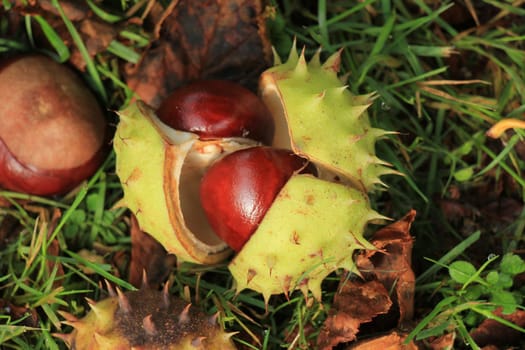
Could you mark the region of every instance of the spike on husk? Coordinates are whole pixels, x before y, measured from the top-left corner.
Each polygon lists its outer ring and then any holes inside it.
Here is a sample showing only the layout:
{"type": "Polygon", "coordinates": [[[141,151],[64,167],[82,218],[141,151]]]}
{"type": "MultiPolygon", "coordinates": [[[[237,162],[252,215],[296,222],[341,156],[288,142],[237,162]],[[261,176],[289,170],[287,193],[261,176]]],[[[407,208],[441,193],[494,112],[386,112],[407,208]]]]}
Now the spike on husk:
{"type": "Polygon", "coordinates": [[[259,87],[260,95],[273,113],[277,132],[274,139],[274,146],[291,149],[296,153],[309,159],[319,167],[321,177],[330,180],[338,178],[365,192],[381,187],[383,183],[379,178],[383,175],[397,172],[391,169],[386,162],[378,161],[375,155],[375,142],[390,132],[371,127],[366,111],[372,102],[372,94],[354,96],[339,79],[338,75],[341,59],[341,49],[329,57],[324,63],[320,63],[319,50],[307,64],[304,57],[304,49],[299,55],[294,45],[286,62],[277,65],[267,70],[261,75],[259,87]]]}
{"type": "Polygon", "coordinates": [[[210,322],[210,316],[194,307],[190,308],[184,300],[170,296],[169,308],[165,306],[164,292],[142,287],[139,291],[123,292],[118,290],[118,295],[109,297],[99,302],[90,301],[91,310],[84,318],[79,319],[65,312],[61,312],[65,319],[64,323],[72,326],[74,330],[68,334],[54,334],[57,338],[62,339],[71,349],[82,350],[104,350],[127,349],[156,350],[164,349],[169,350],[231,350],[236,348],[231,339],[232,333],[225,333],[213,317],[214,322],[210,322]]]}

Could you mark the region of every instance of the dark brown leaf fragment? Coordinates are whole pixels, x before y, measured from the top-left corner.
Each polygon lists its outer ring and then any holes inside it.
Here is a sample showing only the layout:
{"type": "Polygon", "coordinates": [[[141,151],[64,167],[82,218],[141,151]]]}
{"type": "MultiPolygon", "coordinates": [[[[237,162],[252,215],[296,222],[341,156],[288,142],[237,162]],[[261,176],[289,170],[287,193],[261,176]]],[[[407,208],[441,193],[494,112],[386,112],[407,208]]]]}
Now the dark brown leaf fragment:
{"type": "Polygon", "coordinates": [[[16,305],[10,302],[0,298],[0,310],[2,310],[1,314],[10,316],[12,322],[16,322],[17,320],[24,319],[17,325],[23,325],[29,327],[38,327],[39,321],[39,317],[36,309],[23,306],[16,305]]]}
{"type": "Polygon", "coordinates": [[[404,343],[407,334],[402,334],[396,331],[394,331],[389,334],[375,337],[371,339],[363,340],[349,346],[346,350],[412,350],[417,350],[419,347],[412,342],[405,344],[404,343]]]}
{"type": "Polygon", "coordinates": [[[372,279],[376,279],[382,283],[387,290],[391,290],[395,292],[392,296],[398,312],[398,318],[397,325],[402,327],[404,323],[408,322],[413,318],[414,310],[415,275],[412,269],[412,255],[413,239],[410,234],[410,228],[416,214],[415,210],[412,210],[401,219],[377,231],[372,237],[371,242],[378,250],[374,251],[370,250],[365,252],[357,258],[357,264],[359,269],[363,274],[367,280],[372,279]]]}
{"type": "Polygon", "coordinates": [[[456,337],[456,332],[450,332],[443,335],[437,337],[433,337],[426,339],[422,341],[424,344],[424,348],[428,350],[436,350],[453,349],[456,337]]]}
{"type": "Polygon", "coordinates": [[[152,287],[157,286],[166,280],[170,270],[175,265],[175,256],[167,254],[166,250],[152,237],[140,229],[136,218],[132,214],[131,219],[130,231],[132,247],[131,248],[131,256],[129,268],[129,282],[137,287],[141,287],[143,280],[143,273],[146,272],[148,285],[152,287]]]}
{"type": "Polygon", "coordinates": [[[375,316],[387,313],[392,304],[387,291],[381,283],[377,281],[350,281],[344,281],[340,291],[335,295],[332,307],[320,333],[317,341],[319,349],[324,350],[328,350],[341,343],[349,342],[355,340],[360,326],[365,323],[372,321],[375,316]]]}
{"type": "MultiPolygon", "coordinates": [[[[482,347],[489,346],[495,346],[503,349],[506,346],[525,346],[524,334],[501,323],[496,320],[490,319],[485,319],[476,329],[471,332],[471,336],[478,346],[482,347]]],[[[509,315],[505,315],[501,313],[501,310],[496,310],[495,315],[504,319],[522,328],[525,328],[525,310],[517,310],[513,313],[509,315]]]]}
{"type": "Polygon", "coordinates": [[[128,66],[127,73],[128,85],[147,103],[157,108],[160,103],[171,91],[188,82],[200,79],[220,79],[236,81],[248,87],[255,88],[260,73],[269,66],[271,57],[271,46],[266,36],[265,21],[262,3],[258,0],[232,0],[228,1],[206,0],[191,1],[180,0],[169,15],[162,17],[163,22],[160,28],[159,37],[144,54],[138,66],[128,66]]]}
{"type": "MultiPolygon", "coordinates": [[[[121,24],[110,24],[93,14],[86,2],[82,1],[62,0],[59,3],[64,14],[73,24],[80,35],[82,40],[86,45],[88,54],[92,59],[98,54],[105,51],[111,42],[116,39],[119,32],[121,24]]],[[[72,38],[57,8],[48,0],[44,0],[25,3],[17,1],[14,7],[8,12],[9,22],[9,31],[13,33],[22,32],[25,24],[23,16],[41,16],[60,37],[69,50],[71,54],[69,61],[77,70],[84,71],[86,66],[86,62],[72,38]]],[[[36,20],[31,20],[31,27],[32,35],[37,47],[49,49],[52,53],[54,49],[48,41],[44,32],[36,20]]]]}

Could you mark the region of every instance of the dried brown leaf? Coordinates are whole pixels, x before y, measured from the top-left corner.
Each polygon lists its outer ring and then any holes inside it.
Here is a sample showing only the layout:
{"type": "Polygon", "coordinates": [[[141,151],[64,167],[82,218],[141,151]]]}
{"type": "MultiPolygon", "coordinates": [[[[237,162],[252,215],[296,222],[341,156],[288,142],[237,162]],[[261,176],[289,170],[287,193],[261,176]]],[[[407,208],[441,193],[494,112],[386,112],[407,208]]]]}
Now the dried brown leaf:
{"type": "MultiPolygon", "coordinates": [[[[109,45],[118,35],[118,27],[102,21],[97,18],[88,18],[83,20],[77,24],[80,34],[86,46],[89,55],[92,59],[98,54],[106,50],[109,45]]],[[[72,52],[70,60],[75,67],[80,70],[85,70],[86,62],[78,49],[75,46],[70,48],[72,52]]]]}
{"type": "Polygon", "coordinates": [[[376,279],[382,283],[386,289],[395,291],[393,296],[393,300],[397,307],[399,313],[398,320],[398,325],[401,326],[413,318],[414,310],[415,276],[411,266],[411,259],[413,243],[413,239],[410,234],[410,227],[415,218],[416,210],[412,210],[401,219],[377,231],[372,237],[371,242],[378,250],[365,252],[357,258],[357,265],[367,280],[372,279],[376,279]]]}
{"type": "Polygon", "coordinates": [[[29,327],[38,327],[39,323],[39,317],[36,309],[26,306],[22,306],[16,305],[10,302],[0,298],[0,308],[3,312],[1,313],[4,315],[8,314],[12,321],[21,320],[19,325],[23,325],[29,327]]]}
{"type": "Polygon", "coordinates": [[[175,265],[175,256],[167,254],[166,250],[153,238],[148,234],[144,232],[140,229],[136,218],[132,214],[130,227],[131,243],[131,258],[129,266],[129,282],[137,287],[141,287],[144,272],[146,272],[148,280],[148,284],[153,287],[158,285],[165,281],[170,269],[175,265]]]}
{"type": "Polygon", "coordinates": [[[419,347],[412,342],[405,344],[404,343],[407,334],[401,334],[394,330],[392,333],[361,341],[358,342],[346,348],[346,350],[409,350],[417,350],[419,347]]]}
{"type": "Polygon", "coordinates": [[[128,66],[126,73],[128,85],[134,90],[141,99],[155,107],[174,89],[190,81],[201,79],[222,79],[236,81],[248,87],[255,87],[259,74],[269,65],[271,57],[271,47],[266,35],[263,7],[260,0],[231,0],[227,1],[209,0],[200,0],[196,1],[180,0],[167,17],[162,12],[162,24],[158,38],[144,54],[138,66],[128,66]]]}
{"type": "Polygon", "coordinates": [[[381,283],[377,281],[345,281],[340,291],[335,295],[333,305],[317,339],[318,346],[320,350],[328,350],[339,344],[355,340],[360,326],[373,320],[377,315],[387,313],[392,304],[387,291],[381,283]]]}
{"type": "MultiPolygon", "coordinates": [[[[60,0],[60,6],[69,20],[74,21],[81,21],[87,18],[87,17],[90,12],[89,7],[87,3],[82,1],[60,0]]],[[[43,10],[52,14],[59,17],[59,11],[53,6],[52,1],[48,0],[39,0],[35,5],[35,7],[39,7],[43,10]]]]}
{"type": "Polygon", "coordinates": [[[454,348],[454,344],[455,342],[456,336],[455,332],[451,332],[443,335],[424,342],[425,344],[425,348],[429,350],[449,350],[454,348]]]}
{"type": "MultiPolygon", "coordinates": [[[[493,345],[501,348],[505,346],[514,346],[523,345],[523,333],[504,325],[496,320],[490,319],[485,319],[476,329],[471,332],[471,335],[476,344],[481,347],[493,345]]],[[[494,314],[520,327],[525,328],[525,310],[517,310],[513,313],[509,315],[504,315],[499,308],[494,314]]]]}
{"type": "MultiPolygon", "coordinates": [[[[120,24],[109,24],[93,14],[86,2],[82,2],[70,0],[61,0],[60,5],[66,17],[71,21],[78,31],[82,39],[86,46],[89,56],[93,58],[98,54],[106,50],[112,40],[116,38],[120,29],[120,24]]],[[[16,32],[26,23],[22,20],[25,15],[37,15],[43,17],[48,23],[54,29],[71,52],[70,63],[80,71],[84,71],[86,66],[85,61],[77,47],[74,43],[70,34],[56,7],[48,0],[44,0],[27,4],[19,2],[8,12],[10,31],[16,32]]],[[[45,35],[36,21],[33,20],[31,30],[38,47],[53,49],[46,39],[45,35]]]]}

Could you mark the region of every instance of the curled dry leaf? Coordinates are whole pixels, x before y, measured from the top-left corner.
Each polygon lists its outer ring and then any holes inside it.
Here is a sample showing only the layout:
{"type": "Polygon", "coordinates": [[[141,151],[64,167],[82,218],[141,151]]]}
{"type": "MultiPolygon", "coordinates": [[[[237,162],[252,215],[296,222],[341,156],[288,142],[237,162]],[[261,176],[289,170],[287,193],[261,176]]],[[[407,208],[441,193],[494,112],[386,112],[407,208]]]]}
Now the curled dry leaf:
{"type": "Polygon", "coordinates": [[[453,349],[456,337],[456,332],[450,332],[437,337],[431,338],[427,340],[423,340],[425,349],[430,350],[448,350],[453,349]]]}
{"type": "Polygon", "coordinates": [[[142,284],[143,273],[146,272],[149,286],[157,286],[166,280],[168,273],[175,263],[175,256],[167,254],[166,250],[154,239],[148,234],[142,231],[139,227],[136,217],[131,215],[130,233],[132,246],[131,247],[131,257],[129,267],[129,282],[139,288],[142,284]]]}
{"type": "MultiPolygon", "coordinates": [[[[0,299],[0,308],[4,317],[8,315],[12,321],[19,321],[18,325],[21,325],[29,327],[38,327],[39,323],[39,316],[35,308],[30,308],[27,306],[22,306],[16,305],[4,299],[0,299]]],[[[9,331],[4,331],[3,336],[9,333],[9,331]]]]}
{"type": "MultiPolygon", "coordinates": [[[[471,332],[471,336],[478,346],[482,347],[489,346],[495,346],[499,348],[503,348],[506,346],[516,346],[523,345],[523,333],[504,325],[496,320],[489,319],[485,319],[476,329],[471,332]]],[[[525,310],[517,310],[513,313],[509,315],[503,315],[500,308],[494,314],[522,328],[525,328],[525,310]]]]}
{"type": "MultiPolygon", "coordinates": [[[[398,221],[387,226],[377,231],[370,241],[378,250],[368,250],[359,255],[356,262],[364,281],[343,280],[340,291],[335,295],[333,305],[317,339],[319,349],[328,350],[342,343],[354,341],[363,325],[375,331],[379,330],[390,329],[396,326],[389,323],[389,318],[395,317],[398,326],[412,319],[413,315],[413,304],[415,284],[415,277],[411,267],[411,256],[413,240],[410,234],[410,228],[417,212],[412,210],[398,221]],[[392,295],[389,291],[396,291],[392,295]]],[[[418,349],[414,344],[402,345],[405,336],[394,332],[389,335],[358,343],[358,349],[418,349]]]]}
{"type": "Polygon", "coordinates": [[[318,347],[321,350],[328,350],[341,343],[347,342],[355,340],[360,326],[365,323],[372,321],[375,316],[387,313],[392,305],[388,292],[380,282],[376,281],[367,281],[369,282],[345,280],[340,291],[335,295],[333,305],[317,339],[318,347]]]}
{"type": "Polygon", "coordinates": [[[357,266],[367,280],[375,279],[381,282],[387,290],[392,290],[396,292],[392,295],[396,308],[390,311],[398,310],[397,325],[401,326],[413,318],[414,310],[415,276],[411,266],[411,259],[413,243],[413,239],[410,234],[410,227],[415,218],[416,210],[412,210],[401,219],[379,230],[375,233],[370,241],[379,250],[367,250],[357,257],[357,266]]]}
{"type": "Polygon", "coordinates": [[[159,37],[144,54],[138,66],[129,66],[126,73],[128,84],[142,100],[156,108],[171,91],[189,81],[200,79],[217,79],[232,80],[249,87],[254,87],[261,72],[269,66],[271,57],[271,46],[266,35],[264,12],[261,0],[231,0],[227,1],[207,0],[190,1],[180,0],[176,5],[168,9],[170,13],[163,12],[158,20],[163,20],[159,32],[159,37]]]}
{"type": "Polygon", "coordinates": [[[360,341],[346,348],[346,350],[375,350],[379,349],[384,350],[416,350],[419,348],[412,342],[407,343],[409,344],[404,344],[406,334],[401,334],[395,331],[394,331],[389,334],[380,336],[370,339],[360,341]]]}

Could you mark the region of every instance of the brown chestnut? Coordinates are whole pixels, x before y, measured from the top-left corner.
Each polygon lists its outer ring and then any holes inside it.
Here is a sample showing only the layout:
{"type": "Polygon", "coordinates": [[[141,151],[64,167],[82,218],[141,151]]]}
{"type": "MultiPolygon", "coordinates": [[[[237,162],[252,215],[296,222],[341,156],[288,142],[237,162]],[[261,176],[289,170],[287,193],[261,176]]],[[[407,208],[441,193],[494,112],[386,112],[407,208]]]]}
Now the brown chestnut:
{"type": "Polygon", "coordinates": [[[45,56],[39,55],[24,55],[7,59],[0,63],[0,170],[0,187],[9,190],[44,196],[63,194],[71,190],[93,174],[105,159],[107,149],[108,129],[104,113],[96,98],[79,77],[70,69],[45,56]]]}
{"type": "Polygon", "coordinates": [[[270,145],[274,134],[274,125],[273,118],[266,106],[258,96],[238,83],[224,80],[199,80],[177,89],[163,101],[157,112],[158,118],[174,129],[192,132],[198,135],[202,140],[229,137],[240,137],[247,138],[270,145]]]}

